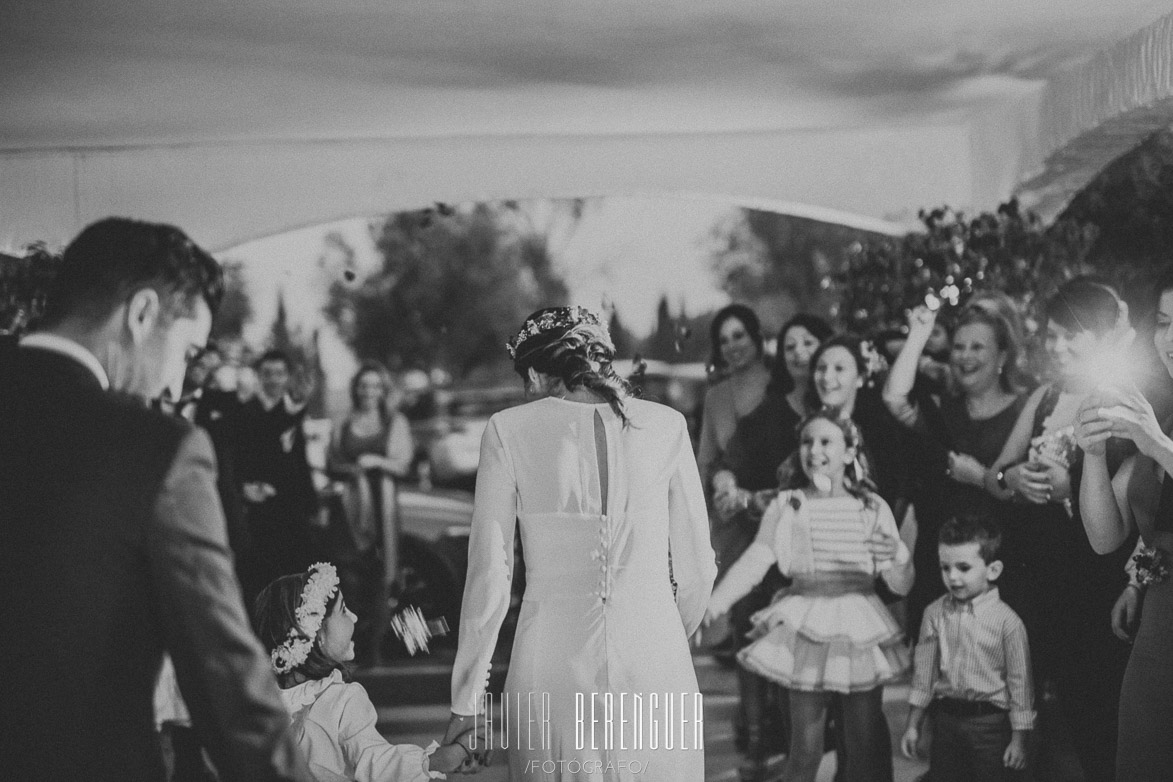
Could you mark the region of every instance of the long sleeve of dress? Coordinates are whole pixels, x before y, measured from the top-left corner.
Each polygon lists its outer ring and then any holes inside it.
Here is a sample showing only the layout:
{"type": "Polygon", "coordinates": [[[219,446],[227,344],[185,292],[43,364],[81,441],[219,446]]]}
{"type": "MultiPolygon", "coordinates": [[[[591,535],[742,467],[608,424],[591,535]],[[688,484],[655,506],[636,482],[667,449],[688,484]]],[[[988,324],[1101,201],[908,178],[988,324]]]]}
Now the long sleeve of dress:
{"type": "MultiPolygon", "coordinates": [[[[469,560],[460,621],[459,644],[452,678],[452,712],[464,715],[474,714],[479,696],[485,691],[490,671],[491,659],[501,625],[509,608],[514,561],[514,539],[517,511],[517,484],[512,465],[497,428],[495,420],[491,419],[482,437],[469,548],[469,560]]],[[[700,518],[705,521],[703,499],[700,518]]],[[[705,529],[707,545],[707,520],[705,529]]]]}
{"type": "MultiPolygon", "coordinates": [[[[377,713],[362,685],[348,684],[339,705],[338,741],[348,767],[352,769],[356,782],[423,782],[435,778],[446,778],[444,774],[429,770],[429,751],[412,744],[397,745],[389,743],[376,729],[377,713]]],[[[314,753],[311,749],[307,755],[313,769],[314,753]]]]}
{"type": "Polygon", "coordinates": [[[710,541],[708,517],[698,468],[692,452],[685,421],[680,416],[676,469],[670,480],[669,493],[669,523],[670,549],[673,576],[677,584],[677,605],[687,635],[691,636],[699,626],[704,616],[717,572],[714,553],[710,541]]]}

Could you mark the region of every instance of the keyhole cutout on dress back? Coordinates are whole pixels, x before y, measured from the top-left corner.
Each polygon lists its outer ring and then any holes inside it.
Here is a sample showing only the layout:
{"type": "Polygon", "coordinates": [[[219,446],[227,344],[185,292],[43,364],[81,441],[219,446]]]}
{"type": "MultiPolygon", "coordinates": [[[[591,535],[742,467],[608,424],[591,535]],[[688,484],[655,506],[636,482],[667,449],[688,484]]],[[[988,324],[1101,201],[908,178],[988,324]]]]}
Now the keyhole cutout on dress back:
{"type": "Polygon", "coordinates": [[[608,447],[605,427],[600,411],[594,410],[594,436],[602,509],[603,514],[608,514],[608,493],[609,485],[608,462],[608,447]]]}

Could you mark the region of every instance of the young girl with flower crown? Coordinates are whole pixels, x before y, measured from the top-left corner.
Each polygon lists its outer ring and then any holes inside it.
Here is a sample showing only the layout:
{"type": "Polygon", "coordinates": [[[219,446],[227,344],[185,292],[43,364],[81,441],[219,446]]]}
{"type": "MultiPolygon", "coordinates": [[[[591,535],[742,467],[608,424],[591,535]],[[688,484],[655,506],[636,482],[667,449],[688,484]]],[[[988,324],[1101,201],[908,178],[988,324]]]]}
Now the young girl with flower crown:
{"type": "Polygon", "coordinates": [[[889,506],[874,490],[866,469],[859,430],[852,421],[827,408],[806,418],[800,426],[799,469],[794,471],[797,488],[782,491],[766,510],[754,543],[737,561],[711,595],[706,621],[717,619],[764,577],[772,564],[794,581],[786,595],[753,617],[759,638],[738,654],[742,666],[789,689],[792,732],[783,780],[814,780],[824,752],[824,725],[830,694],[841,694],[845,736],[844,763],[847,781],[892,780],[891,761],[880,763],[889,739],[882,715],[882,687],[908,671],[909,657],[901,631],[874,591],[877,575],[897,594],[907,593],[913,578],[910,553],[901,541],[889,506]]]}
{"type": "Polygon", "coordinates": [[[474,766],[473,756],[461,739],[440,747],[435,741],[426,749],[411,744],[391,745],[376,731],[376,711],[361,683],[348,682],[344,663],[354,659],[354,615],[346,606],[334,565],[319,562],[304,573],[281,577],[267,586],[256,601],[257,631],[269,652],[281,689],[282,698],[292,717],[294,734],[317,782],[412,782],[440,778],[465,765],[474,766]]]}

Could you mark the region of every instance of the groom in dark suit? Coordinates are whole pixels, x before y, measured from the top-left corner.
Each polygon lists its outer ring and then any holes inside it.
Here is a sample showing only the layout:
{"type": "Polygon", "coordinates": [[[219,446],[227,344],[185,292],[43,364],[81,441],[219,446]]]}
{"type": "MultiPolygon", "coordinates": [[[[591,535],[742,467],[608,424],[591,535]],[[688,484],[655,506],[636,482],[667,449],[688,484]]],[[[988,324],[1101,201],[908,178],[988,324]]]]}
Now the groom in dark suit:
{"type": "Polygon", "coordinates": [[[170,653],[198,734],[223,780],[309,779],[292,737],[268,659],[249,628],[235,577],[216,485],[215,459],[207,434],[183,421],[151,410],[143,403],[171,386],[177,399],[186,359],[203,347],[224,287],[220,266],[176,227],[111,218],[88,226],[65,250],[62,268],[49,295],[43,328],[19,341],[0,344],[0,592],[0,776],[14,780],[163,780],[164,770],[155,730],[152,695],[164,651],[170,653]]]}

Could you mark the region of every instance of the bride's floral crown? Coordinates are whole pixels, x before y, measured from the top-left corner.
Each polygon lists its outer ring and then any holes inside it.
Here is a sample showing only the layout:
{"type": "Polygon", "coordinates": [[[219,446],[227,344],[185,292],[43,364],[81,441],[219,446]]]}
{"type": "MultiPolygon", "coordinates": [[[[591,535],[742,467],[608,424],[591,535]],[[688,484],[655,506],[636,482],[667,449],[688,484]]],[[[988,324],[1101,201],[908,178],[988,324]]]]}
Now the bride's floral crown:
{"type": "Polygon", "coordinates": [[[338,589],[339,581],[336,569],[332,564],[319,562],[309,568],[310,576],[302,591],[295,613],[296,625],[290,629],[286,639],[271,652],[271,664],[276,673],[285,674],[306,662],[327,612],[329,601],[338,589]]]}
{"type": "Polygon", "coordinates": [[[570,328],[582,324],[603,327],[598,315],[582,306],[570,306],[544,309],[526,319],[516,336],[505,345],[511,358],[516,360],[518,348],[529,338],[549,330],[570,328]]]}

